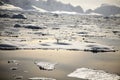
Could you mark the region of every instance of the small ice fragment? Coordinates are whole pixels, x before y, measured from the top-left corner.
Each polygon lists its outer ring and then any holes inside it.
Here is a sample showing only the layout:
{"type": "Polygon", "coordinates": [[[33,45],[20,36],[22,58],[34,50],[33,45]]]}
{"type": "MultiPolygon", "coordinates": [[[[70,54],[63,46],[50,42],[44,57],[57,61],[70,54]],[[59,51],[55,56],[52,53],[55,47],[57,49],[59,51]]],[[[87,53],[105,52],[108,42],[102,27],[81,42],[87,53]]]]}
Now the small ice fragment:
{"type": "Polygon", "coordinates": [[[55,79],[50,78],[38,77],[34,77],[32,78],[27,79],[30,80],[57,80],[55,79]]]}
{"type": "Polygon", "coordinates": [[[16,60],[8,60],[8,63],[15,63],[19,61],[16,60]]]}
{"type": "Polygon", "coordinates": [[[96,70],[85,68],[80,68],[78,69],[72,73],[67,76],[70,77],[74,77],[83,79],[94,80],[120,80],[120,76],[119,76],[115,74],[111,74],[106,72],[102,70],[96,70]]]}
{"type": "Polygon", "coordinates": [[[24,73],[28,73],[28,71],[24,71],[24,73]]]}
{"type": "Polygon", "coordinates": [[[56,63],[43,62],[39,62],[35,61],[35,63],[40,69],[41,70],[51,70],[55,69],[55,67],[56,63]]]}
{"type": "Polygon", "coordinates": [[[16,76],[15,79],[23,79],[23,76],[16,76]]]}
{"type": "Polygon", "coordinates": [[[15,60],[8,60],[8,63],[12,63],[16,65],[19,65],[19,61],[15,60]]]}

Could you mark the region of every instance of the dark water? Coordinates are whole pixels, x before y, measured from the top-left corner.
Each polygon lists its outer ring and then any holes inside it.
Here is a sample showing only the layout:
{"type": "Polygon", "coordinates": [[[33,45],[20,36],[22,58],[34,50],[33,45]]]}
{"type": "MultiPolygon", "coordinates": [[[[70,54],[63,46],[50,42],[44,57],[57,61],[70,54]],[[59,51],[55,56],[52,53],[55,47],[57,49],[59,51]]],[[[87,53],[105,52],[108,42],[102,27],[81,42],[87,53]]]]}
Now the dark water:
{"type": "Polygon", "coordinates": [[[83,79],[71,78],[67,77],[67,75],[75,70],[77,69],[75,68],[80,68],[84,67],[89,68],[103,70],[110,73],[114,73],[120,75],[120,69],[119,71],[120,65],[120,56],[119,52],[111,53],[102,53],[94,54],[90,52],[75,51],[55,50],[18,50],[16,51],[0,51],[0,80],[14,80],[13,74],[14,75],[23,76],[23,80],[26,80],[31,77],[47,77],[54,78],[58,80],[81,80],[83,79]],[[39,69],[34,63],[35,60],[43,61],[56,62],[59,64],[57,66],[56,64],[56,69],[52,71],[45,71],[39,70],[39,69]],[[21,65],[17,65],[18,66],[18,70],[14,71],[10,70],[11,67],[15,67],[16,65],[14,64],[8,64],[8,60],[14,60],[12,59],[18,60],[20,64],[21,65]]]}

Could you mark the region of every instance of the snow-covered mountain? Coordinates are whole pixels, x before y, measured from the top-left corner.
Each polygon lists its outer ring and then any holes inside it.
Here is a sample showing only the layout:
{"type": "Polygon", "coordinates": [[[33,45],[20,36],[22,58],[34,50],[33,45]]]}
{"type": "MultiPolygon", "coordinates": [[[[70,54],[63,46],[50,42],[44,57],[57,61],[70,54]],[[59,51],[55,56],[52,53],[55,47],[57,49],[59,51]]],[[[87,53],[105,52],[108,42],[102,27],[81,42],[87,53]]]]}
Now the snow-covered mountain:
{"type": "Polygon", "coordinates": [[[70,4],[65,4],[59,1],[55,0],[0,0],[0,10],[1,8],[4,9],[9,9],[10,11],[10,8],[14,9],[25,10],[36,10],[42,12],[47,12],[60,13],[64,13],[68,14],[66,13],[75,14],[79,13],[82,14],[80,13],[85,14],[83,13],[87,14],[91,15],[89,14],[95,14],[93,15],[97,14],[104,15],[104,16],[108,16],[120,14],[120,7],[114,5],[104,4],[103,4],[99,7],[98,7],[95,9],[94,10],[90,9],[86,10],[86,12],[83,11],[82,7],[78,6],[74,6],[70,4]],[[5,4],[4,6],[2,5],[5,4]]]}
{"type": "Polygon", "coordinates": [[[42,10],[51,12],[54,11],[63,11],[72,12],[83,13],[83,9],[79,6],[77,6],[75,7],[70,4],[65,4],[61,2],[54,0],[2,0],[3,2],[9,4],[13,5],[17,7],[19,7],[26,10],[33,9],[37,9],[38,11],[40,7],[40,11],[42,8],[42,10]]]}
{"type": "Polygon", "coordinates": [[[4,2],[0,0],[0,9],[5,10],[22,10],[22,8],[15,6],[11,4],[7,4],[4,2]]]}
{"type": "Polygon", "coordinates": [[[113,15],[120,14],[120,7],[114,6],[115,5],[102,4],[102,5],[94,10],[95,13],[97,13],[107,16],[113,15]]]}
{"type": "Polygon", "coordinates": [[[94,10],[89,9],[85,11],[87,12],[84,13],[88,14],[92,13],[96,13],[106,16],[108,16],[120,14],[120,7],[113,5],[105,4],[103,4],[99,7],[98,7],[94,10]]]}

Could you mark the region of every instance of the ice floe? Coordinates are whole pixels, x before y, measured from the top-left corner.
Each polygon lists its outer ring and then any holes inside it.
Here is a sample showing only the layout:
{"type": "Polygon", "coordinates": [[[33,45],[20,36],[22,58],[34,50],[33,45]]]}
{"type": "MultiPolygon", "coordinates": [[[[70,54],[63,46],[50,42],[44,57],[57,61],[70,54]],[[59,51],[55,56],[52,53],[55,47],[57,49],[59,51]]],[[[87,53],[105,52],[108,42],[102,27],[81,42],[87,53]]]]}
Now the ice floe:
{"type": "MultiPolygon", "coordinates": [[[[22,44],[21,42],[15,41],[14,40],[14,46],[8,46],[13,44],[5,44],[5,46],[2,44],[0,44],[0,48],[1,50],[14,49],[12,50],[19,49],[58,49],[73,50],[86,51],[95,52],[93,53],[102,52],[115,52],[116,51],[112,46],[108,46],[96,43],[85,42],[71,41],[67,41],[67,40],[63,42],[60,41],[58,42],[53,41],[49,42],[45,42],[39,43],[39,42],[32,44],[33,43],[27,44],[22,44]]],[[[4,42],[9,43],[8,41],[6,41],[4,42]]],[[[10,42],[12,43],[13,43],[13,41],[10,42]]]]}
{"type": "Polygon", "coordinates": [[[46,70],[50,71],[55,69],[55,67],[56,63],[45,62],[41,62],[35,61],[35,63],[39,68],[41,70],[46,70]]]}
{"type": "Polygon", "coordinates": [[[120,76],[119,76],[115,74],[111,74],[106,72],[102,70],[95,70],[87,68],[78,68],[78,69],[68,75],[68,77],[74,77],[83,79],[94,80],[120,80],[120,76]]]}

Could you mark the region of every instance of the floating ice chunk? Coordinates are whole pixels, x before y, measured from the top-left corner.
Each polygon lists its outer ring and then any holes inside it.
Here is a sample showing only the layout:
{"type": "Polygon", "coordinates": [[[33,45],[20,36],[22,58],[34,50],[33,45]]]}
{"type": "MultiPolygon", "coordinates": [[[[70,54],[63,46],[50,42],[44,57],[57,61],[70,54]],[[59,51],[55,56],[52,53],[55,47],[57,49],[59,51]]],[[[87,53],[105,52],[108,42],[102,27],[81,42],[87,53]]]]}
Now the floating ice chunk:
{"type": "Polygon", "coordinates": [[[119,76],[115,74],[106,73],[105,71],[101,70],[96,70],[85,68],[80,68],[78,69],[72,73],[67,76],[70,77],[74,77],[83,79],[94,80],[119,80],[120,78],[120,76],[119,76]]]}
{"type": "Polygon", "coordinates": [[[8,63],[17,63],[19,61],[15,60],[8,60],[8,63]]]}
{"type": "Polygon", "coordinates": [[[38,77],[32,77],[34,78],[29,78],[29,80],[57,80],[55,79],[50,78],[38,77]]]}
{"type": "Polygon", "coordinates": [[[15,79],[23,79],[23,76],[16,76],[15,79]]]}
{"type": "Polygon", "coordinates": [[[55,69],[55,67],[56,63],[43,62],[39,62],[35,61],[35,63],[40,69],[41,70],[51,70],[55,69]]]}
{"type": "Polygon", "coordinates": [[[19,61],[15,60],[8,60],[8,63],[10,63],[14,64],[19,65],[19,61]]]}
{"type": "Polygon", "coordinates": [[[24,73],[28,73],[28,71],[24,71],[24,73]]]}

